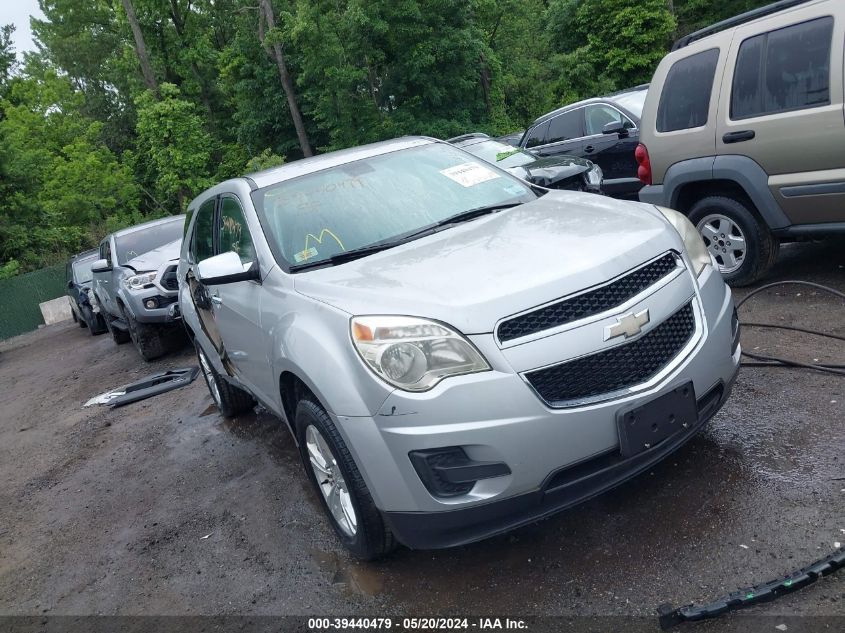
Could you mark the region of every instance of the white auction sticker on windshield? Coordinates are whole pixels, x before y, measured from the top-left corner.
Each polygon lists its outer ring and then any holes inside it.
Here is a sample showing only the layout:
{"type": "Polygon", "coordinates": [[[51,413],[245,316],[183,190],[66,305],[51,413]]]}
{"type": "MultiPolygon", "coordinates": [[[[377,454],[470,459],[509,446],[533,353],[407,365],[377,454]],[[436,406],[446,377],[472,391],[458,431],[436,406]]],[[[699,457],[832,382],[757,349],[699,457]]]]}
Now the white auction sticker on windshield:
{"type": "Polygon", "coordinates": [[[475,162],[468,162],[451,167],[440,171],[440,173],[461,185],[465,187],[470,187],[499,177],[499,174],[475,162]]]}

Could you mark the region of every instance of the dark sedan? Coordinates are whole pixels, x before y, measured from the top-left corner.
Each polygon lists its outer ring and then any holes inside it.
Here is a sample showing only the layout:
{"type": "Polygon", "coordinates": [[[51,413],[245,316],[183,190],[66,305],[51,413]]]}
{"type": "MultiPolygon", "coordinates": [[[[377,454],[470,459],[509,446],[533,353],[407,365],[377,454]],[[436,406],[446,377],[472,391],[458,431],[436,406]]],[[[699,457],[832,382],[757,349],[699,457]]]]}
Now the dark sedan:
{"type": "Polygon", "coordinates": [[[637,177],[637,164],[634,153],[639,141],[639,123],[648,86],[639,87],[604,97],[590,99],[568,105],[541,116],[531,124],[519,143],[521,147],[544,157],[564,155],[587,158],[595,163],[602,169],[604,175],[603,192],[614,197],[637,199],[638,190],[644,185],[637,177]]]}
{"type": "Polygon", "coordinates": [[[95,335],[106,331],[105,323],[100,313],[100,309],[91,292],[91,287],[93,275],[91,269],[93,263],[99,258],[98,250],[91,250],[74,256],[66,263],[66,293],[69,297],[73,319],[82,327],[87,327],[91,335],[95,335]]]}
{"type": "Polygon", "coordinates": [[[602,193],[602,170],[591,161],[572,156],[556,156],[548,158],[539,157],[529,151],[514,147],[481,133],[459,136],[447,141],[487,162],[492,163],[529,182],[546,188],[582,191],[602,193]]]}

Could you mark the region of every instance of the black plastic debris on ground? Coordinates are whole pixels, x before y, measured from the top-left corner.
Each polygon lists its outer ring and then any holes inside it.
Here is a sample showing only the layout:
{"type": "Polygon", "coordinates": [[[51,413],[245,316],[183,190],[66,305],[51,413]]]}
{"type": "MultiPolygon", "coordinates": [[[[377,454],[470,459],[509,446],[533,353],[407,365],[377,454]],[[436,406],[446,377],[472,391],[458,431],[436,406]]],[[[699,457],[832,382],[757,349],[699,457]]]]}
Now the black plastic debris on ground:
{"type": "Polygon", "coordinates": [[[123,394],[109,400],[108,404],[114,407],[119,407],[161,394],[187,385],[194,381],[199,372],[199,367],[194,367],[170,370],[152,375],[138,381],[129,384],[122,388],[123,394]]]}
{"type": "Polygon", "coordinates": [[[716,617],[727,612],[770,601],[813,583],[845,566],[845,548],[841,548],[827,556],[782,578],[731,593],[726,596],[701,606],[689,605],[675,609],[669,603],[658,607],[659,625],[665,630],[684,622],[704,620],[716,617]]]}

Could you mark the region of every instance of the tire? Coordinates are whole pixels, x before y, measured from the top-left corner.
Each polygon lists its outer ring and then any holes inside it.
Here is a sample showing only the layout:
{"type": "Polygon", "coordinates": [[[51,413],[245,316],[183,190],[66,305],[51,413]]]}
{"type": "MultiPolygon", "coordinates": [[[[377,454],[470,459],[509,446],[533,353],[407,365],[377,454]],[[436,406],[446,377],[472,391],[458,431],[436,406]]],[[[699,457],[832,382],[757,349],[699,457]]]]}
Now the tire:
{"type": "Polygon", "coordinates": [[[779,242],[774,238],[769,229],[747,202],[724,196],[710,196],[696,202],[689,211],[688,217],[702,235],[708,250],[718,261],[719,269],[727,283],[733,286],[743,286],[748,285],[763,277],[775,262],[779,249],[779,242]],[[742,239],[745,246],[744,250],[736,248],[740,243],[738,239],[731,241],[731,237],[742,239]]]}
{"type": "Polygon", "coordinates": [[[130,338],[141,356],[145,361],[149,362],[158,358],[167,353],[168,349],[162,335],[161,327],[157,325],[147,324],[137,322],[133,317],[124,311],[124,318],[128,326],[130,338]]]}
{"type": "Polygon", "coordinates": [[[210,393],[221,414],[227,418],[234,418],[241,414],[251,411],[255,405],[255,401],[251,395],[245,391],[236,387],[221,377],[209,361],[196,339],[194,343],[198,358],[200,368],[210,393]]]}
{"type": "Polygon", "coordinates": [[[342,544],[359,560],[372,560],[385,556],[395,548],[395,539],[375,505],[364,481],[342,438],[325,410],[310,398],[314,396],[307,396],[296,404],[295,427],[301,457],[308,477],[311,482],[327,516],[342,544]],[[324,469],[315,465],[326,453],[328,449],[330,458],[323,461],[324,469]],[[329,498],[338,512],[339,520],[329,505],[329,498]],[[351,506],[354,526],[350,528],[349,510],[351,506]],[[321,482],[317,480],[317,473],[327,478],[321,482]],[[322,450],[317,448],[322,441],[322,450]]]}
{"type": "Polygon", "coordinates": [[[89,307],[83,306],[81,309],[84,324],[88,328],[90,335],[95,336],[99,331],[98,324],[96,316],[89,307]]]}
{"type": "Polygon", "coordinates": [[[119,345],[129,342],[131,339],[128,332],[113,327],[112,323],[114,319],[111,315],[106,313],[104,315],[104,319],[107,331],[110,333],[115,343],[119,345]]]}

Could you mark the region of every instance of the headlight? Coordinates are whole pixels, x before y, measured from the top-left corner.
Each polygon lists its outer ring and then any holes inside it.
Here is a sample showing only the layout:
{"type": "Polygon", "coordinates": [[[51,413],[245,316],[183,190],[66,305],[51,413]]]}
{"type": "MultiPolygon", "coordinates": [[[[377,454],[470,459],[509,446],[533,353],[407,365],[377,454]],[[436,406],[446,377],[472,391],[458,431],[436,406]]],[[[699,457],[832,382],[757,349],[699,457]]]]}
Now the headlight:
{"type": "Polygon", "coordinates": [[[387,382],[403,390],[418,392],[429,390],[445,377],[490,370],[488,363],[468,340],[444,324],[420,318],[393,316],[364,316],[351,319],[351,336],[356,349],[369,368],[387,382]]]}
{"type": "Polygon", "coordinates": [[[586,179],[588,183],[593,186],[601,186],[603,179],[603,173],[600,167],[594,164],[586,173],[586,179]]]}
{"type": "Polygon", "coordinates": [[[687,254],[693,265],[696,275],[700,275],[706,266],[712,264],[712,261],[704,243],[703,239],[695,227],[683,214],[668,208],[658,206],[656,207],[673,226],[681,236],[687,254]]]}
{"type": "Polygon", "coordinates": [[[126,278],[123,282],[125,287],[130,290],[137,290],[145,287],[151,284],[156,277],[156,272],[151,272],[149,273],[143,273],[126,278]]]}

